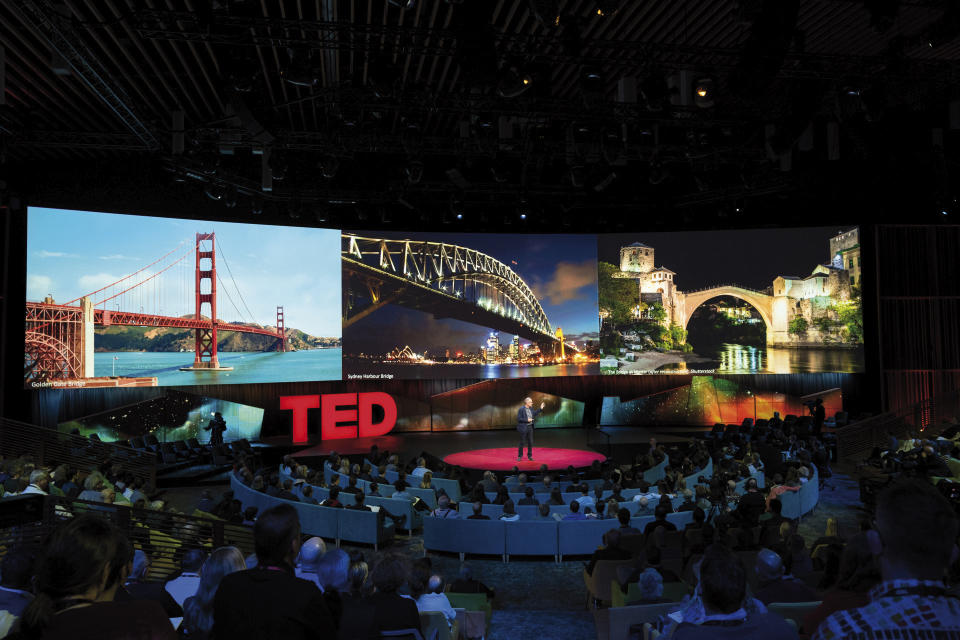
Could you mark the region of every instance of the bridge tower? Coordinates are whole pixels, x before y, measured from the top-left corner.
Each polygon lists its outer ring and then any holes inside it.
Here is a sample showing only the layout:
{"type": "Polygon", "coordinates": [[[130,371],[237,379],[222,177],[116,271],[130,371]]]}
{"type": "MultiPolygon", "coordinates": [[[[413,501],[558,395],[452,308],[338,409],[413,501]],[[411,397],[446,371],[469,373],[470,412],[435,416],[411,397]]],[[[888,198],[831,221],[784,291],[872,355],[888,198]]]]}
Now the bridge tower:
{"type": "Polygon", "coordinates": [[[279,352],[286,352],[285,330],[284,323],[284,310],[283,306],[277,306],[277,320],[276,324],[279,341],[279,352]]]}
{"type": "Polygon", "coordinates": [[[215,243],[215,233],[196,233],[195,292],[196,309],[194,318],[201,321],[203,305],[209,305],[210,326],[195,329],[195,360],[192,367],[184,367],[180,370],[232,370],[234,367],[220,367],[217,352],[216,270],[215,243]],[[209,292],[204,294],[204,286],[209,282],[209,292]],[[209,261],[208,267],[204,268],[202,261],[209,261]],[[206,250],[204,243],[209,243],[206,250]]]}
{"type": "Polygon", "coordinates": [[[565,346],[563,336],[563,332],[561,326],[556,328],[555,335],[559,343],[560,349],[560,359],[565,361],[565,346]]]}

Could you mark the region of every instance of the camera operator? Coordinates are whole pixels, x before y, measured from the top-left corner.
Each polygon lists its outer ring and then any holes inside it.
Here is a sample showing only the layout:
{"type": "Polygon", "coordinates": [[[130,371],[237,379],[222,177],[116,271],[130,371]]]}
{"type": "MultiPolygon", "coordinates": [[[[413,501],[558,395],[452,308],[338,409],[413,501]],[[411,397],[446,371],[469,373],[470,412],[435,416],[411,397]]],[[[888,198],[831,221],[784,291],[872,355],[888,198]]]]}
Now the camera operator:
{"type": "Polygon", "coordinates": [[[805,403],[813,419],[812,435],[819,439],[826,416],[822,398],[818,397],[815,402],[809,403],[805,403]]]}

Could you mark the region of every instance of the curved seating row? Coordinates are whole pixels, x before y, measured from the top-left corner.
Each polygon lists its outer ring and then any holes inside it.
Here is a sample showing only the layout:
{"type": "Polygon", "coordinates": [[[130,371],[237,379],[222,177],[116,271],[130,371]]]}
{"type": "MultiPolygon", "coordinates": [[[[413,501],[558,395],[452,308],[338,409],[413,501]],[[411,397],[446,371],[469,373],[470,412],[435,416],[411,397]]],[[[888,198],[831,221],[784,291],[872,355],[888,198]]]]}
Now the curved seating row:
{"type": "MultiPolygon", "coordinates": [[[[436,493],[434,489],[423,489],[413,486],[408,486],[407,490],[411,495],[419,497],[433,509],[436,505],[436,493]]],[[[396,472],[387,472],[387,482],[376,481],[380,492],[383,496],[390,495],[395,491],[393,484],[397,479],[396,472]],[[395,477],[393,481],[389,480],[391,474],[395,477]]],[[[338,476],[341,489],[348,486],[349,477],[332,469],[327,465],[324,470],[325,481],[329,483],[334,476],[338,476]]],[[[365,493],[369,492],[370,481],[358,479],[357,484],[365,493]]],[[[441,488],[438,484],[439,479],[433,479],[432,485],[436,488],[441,488]]],[[[460,492],[458,484],[456,494],[459,499],[460,492]]],[[[446,483],[457,484],[456,481],[447,480],[446,483]]],[[[450,484],[445,484],[445,488],[450,484]]]]}
{"type": "MultiPolygon", "coordinates": [[[[591,555],[602,542],[602,537],[609,529],[620,527],[616,519],[591,519],[576,521],[557,521],[553,519],[506,521],[496,519],[486,520],[471,520],[459,518],[439,518],[428,516],[423,519],[425,550],[459,553],[462,559],[466,554],[499,555],[507,562],[510,555],[529,555],[552,556],[558,561],[562,561],[564,555],[591,555]]],[[[681,529],[693,521],[691,511],[668,514],[667,519],[681,529]]],[[[651,515],[631,519],[631,526],[643,531],[647,524],[655,520],[651,515]]]]}
{"type": "MultiPolygon", "coordinates": [[[[433,476],[431,485],[436,489],[443,489],[450,498],[454,501],[458,501],[461,496],[460,486],[457,480],[446,478],[440,478],[433,476]]],[[[392,485],[399,477],[398,471],[387,470],[384,476],[385,480],[392,485]]],[[[374,478],[379,476],[377,467],[371,464],[372,468],[371,474],[374,478]]],[[[419,478],[411,477],[408,473],[408,483],[414,481],[419,482],[419,478]]],[[[365,459],[364,462],[370,462],[365,459]]]]}
{"type": "MultiPolygon", "coordinates": [[[[392,486],[379,487],[381,496],[370,496],[365,494],[365,501],[367,505],[381,507],[394,516],[407,515],[403,526],[399,528],[409,531],[422,528],[422,513],[413,508],[413,503],[405,499],[395,499],[391,497],[395,491],[392,486]]],[[[329,489],[311,485],[313,489],[312,497],[321,502],[329,497],[329,489]]],[[[307,484],[301,481],[294,483],[292,491],[299,498],[303,497],[302,489],[307,484]]],[[[351,494],[341,491],[340,502],[346,505],[351,504],[353,498],[351,494]]],[[[281,471],[279,476],[284,480],[293,478],[281,471]]]]}
{"type": "Polygon", "coordinates": [[[360,543],[373,544],[375,549],[393,538],[394,528],[392,522],[386,522],[375,512],[326,507],[300,502],[288,501],[259,492],[247,486],[236,475],[231,475],[231,486],[235,499],[240,500],[244,508],[255,506],[260,512],[282,503],[291,505],[297,510],[303,532],[312,535],[335,540],[338,547],[341,540],[360,543]]]}

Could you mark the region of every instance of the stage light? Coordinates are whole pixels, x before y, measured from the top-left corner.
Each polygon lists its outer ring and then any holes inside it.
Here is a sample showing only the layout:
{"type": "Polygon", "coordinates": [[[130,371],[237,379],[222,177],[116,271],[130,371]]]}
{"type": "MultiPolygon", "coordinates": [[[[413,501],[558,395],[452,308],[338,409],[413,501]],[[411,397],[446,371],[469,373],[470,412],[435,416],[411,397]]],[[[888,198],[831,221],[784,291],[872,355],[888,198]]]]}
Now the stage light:
{"type": "Polygon", "coordinates": [[[697,106],[701,108],[709,108],[715,106],[715,85],[713,79],[709,78],[702,78],[696,81],[694,92],[694,101],[697,106]]]}
{"type": "Polygon", "coordinates": [[[618,11],[620,2],[617,0],[597,0],[596,5],[597,6],[596,15],[606,17],[612,16],[618,11]]]}
{"type": "Polygon", "coordinates": [[[497,92],[501,97],[512,98],[519,96],[529,89],[533,83],[533,78],[530,74],[519,71],[514,68],[509,68],[503,72],[497,86],[497,92]]]}
{"type": "Polygon", "coordinates": [[[223,187],[215,185],[211,185],[206,187],[204,191],[205,195],[210,199],[216,201],[221,201],[224,196],[224,191],[223,187]]]}
{"type": "Polygon", "coordinates": [[[388,3],[393,6],[399,7],[406,10],[410,10],[414,8],[416,4],[416,0],[388,0],[388,3]]]}

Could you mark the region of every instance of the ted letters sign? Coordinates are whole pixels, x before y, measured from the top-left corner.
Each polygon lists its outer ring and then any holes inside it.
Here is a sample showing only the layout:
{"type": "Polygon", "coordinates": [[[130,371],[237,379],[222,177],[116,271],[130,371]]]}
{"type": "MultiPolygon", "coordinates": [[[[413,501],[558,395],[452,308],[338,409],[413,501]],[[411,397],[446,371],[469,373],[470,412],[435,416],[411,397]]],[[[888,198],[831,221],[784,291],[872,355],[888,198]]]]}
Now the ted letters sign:
{"type": "Polygon", "coordinates": [[[308,410],[321,408],[321,440],[344,439],[385,435],[391,431],[395,425],[397,416],[396,404],[391,396],[383,392],[364,392],[316,395],[280,396],[280,410],[292,410],[293,443],[308,443],[308,410]],[[373,405],[380,406],[384,415],[382,421],[373,423],[373,405]]]}

